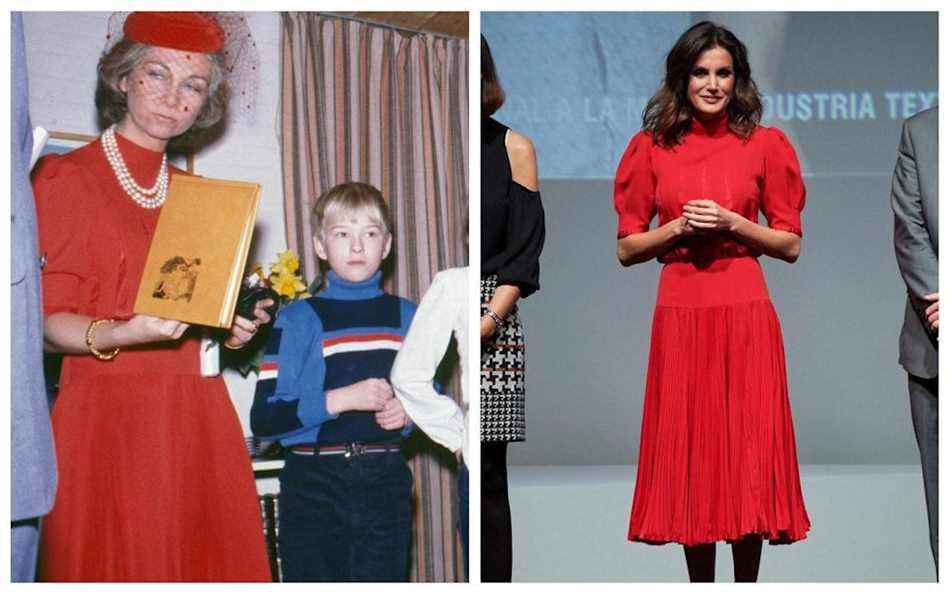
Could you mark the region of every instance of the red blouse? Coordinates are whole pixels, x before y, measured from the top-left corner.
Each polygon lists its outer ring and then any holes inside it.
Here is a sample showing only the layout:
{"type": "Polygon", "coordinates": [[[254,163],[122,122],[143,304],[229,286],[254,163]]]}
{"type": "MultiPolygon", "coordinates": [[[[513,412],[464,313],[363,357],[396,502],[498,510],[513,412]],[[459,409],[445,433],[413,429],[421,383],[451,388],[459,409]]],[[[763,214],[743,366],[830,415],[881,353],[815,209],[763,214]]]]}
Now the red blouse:
{"type": "MultiPolygon", "coordinates": [[[[757,127],[748,139],[743,139],[728,129],[728,119],[724,117],[711,123],[694,122],[680,144],[668,149],[655,144],[650,133],[641,131],[632,138],[620,161],[615,178],[614,204],[619,218],[618,238],[648,230],[652,219],[658,212],[660,226],[679,217],[686,202],[696,199],[710,199],[752,221],[757,221],[760,209],[764,214],[769,227],[802,235],[800,214],[804,206],[806,193],[796,152],[780,129],[763,126],[757,127]]],[[[697,256],[718,257],[760,256],[759,252],[738,241],[726,231],[718,234],[686,237],[658,259],[662,262],[693,261],[697,256]]]]}

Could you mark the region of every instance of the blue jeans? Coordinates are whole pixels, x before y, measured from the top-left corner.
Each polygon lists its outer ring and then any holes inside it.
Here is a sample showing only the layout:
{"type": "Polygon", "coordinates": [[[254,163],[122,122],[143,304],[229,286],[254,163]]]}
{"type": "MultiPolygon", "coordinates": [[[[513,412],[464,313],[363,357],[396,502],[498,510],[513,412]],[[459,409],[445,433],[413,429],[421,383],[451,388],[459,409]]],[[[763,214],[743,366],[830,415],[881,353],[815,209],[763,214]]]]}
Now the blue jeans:
{"type": "Polygon", "coordinates": [[[350,457],[288,454],[280,479],[278,544],[284,581],[408,581],[409,567],[408,558],[410,540],[412,475],[401,452],[360,454],[350,457]]]}
{"type": "Polygon", "coordinates": [[[465,572],[466,578],[468,575],[468,546],[469,510],[469,475],[467,467],[463,461],[459,466],[458,475],[459,515],[459,528],[463,550],[465,572]]]}

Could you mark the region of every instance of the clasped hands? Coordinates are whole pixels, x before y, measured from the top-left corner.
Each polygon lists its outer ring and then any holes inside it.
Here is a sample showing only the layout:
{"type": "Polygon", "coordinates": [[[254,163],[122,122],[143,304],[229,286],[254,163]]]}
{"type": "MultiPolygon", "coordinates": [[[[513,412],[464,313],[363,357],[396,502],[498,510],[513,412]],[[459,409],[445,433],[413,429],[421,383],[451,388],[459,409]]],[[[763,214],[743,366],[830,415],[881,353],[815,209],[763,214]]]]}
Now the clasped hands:
{"type": "Polygon", "coordinates": [[[344,387],[326,391],[326,408],[329,413],[336,414],[352,410],[375,412],[375,419],[378,425],[384,429],[389,430],[401,429],[408,424],[409,418],[398,398],[395,398],[392,387],[387,380],[379,378],[369,378],[344,387]]]}
{"type": "Polygon", "coordinates": [[[716,231],[730,231],[741,216],[721,206],[713,200],[705,199],[695,199],[685,203],[680,219],[681,223],[680,231],[684,234],[706,233],[716,231]]]}

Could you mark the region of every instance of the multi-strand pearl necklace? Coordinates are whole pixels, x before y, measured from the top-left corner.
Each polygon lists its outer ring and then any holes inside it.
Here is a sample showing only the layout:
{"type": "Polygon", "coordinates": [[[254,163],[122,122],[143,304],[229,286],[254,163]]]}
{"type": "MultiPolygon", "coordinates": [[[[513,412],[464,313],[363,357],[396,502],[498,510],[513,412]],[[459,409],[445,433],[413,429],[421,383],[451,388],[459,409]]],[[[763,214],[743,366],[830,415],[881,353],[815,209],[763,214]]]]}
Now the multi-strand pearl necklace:
{"type": "Polygon", "coordinates": [[[163,155],[158,177],[152,188],[144,188],[137,184],[128,169],[123,159],[115,137],[115,124],[104,131],[101,137],[105,155],[120,185],[130,198],[145,209],[154,209],[160,207],[166,201],[169,176],[167,162],[167,155],[163,155]]]}

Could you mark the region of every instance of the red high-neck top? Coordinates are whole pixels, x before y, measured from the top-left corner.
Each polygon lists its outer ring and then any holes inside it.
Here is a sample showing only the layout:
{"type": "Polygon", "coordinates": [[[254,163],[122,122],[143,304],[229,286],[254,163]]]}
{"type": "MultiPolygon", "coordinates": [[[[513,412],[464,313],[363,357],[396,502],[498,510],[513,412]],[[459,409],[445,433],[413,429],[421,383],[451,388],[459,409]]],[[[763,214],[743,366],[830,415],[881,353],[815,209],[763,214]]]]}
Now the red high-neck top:
{"type": "MultiPolygon", "coordinates": [[[[618,237],[648,230],[651,221],[658,213],[660,226],[680,216],[684,203],[695,199],[710,199],[752,221],[758,221],[759,211],[763,213],[769,227],[801,235],[800,213],[804,206],[805,190],[796,153],[783,133],[776,128],[761,126],[756,128],[748,139],[741,138],[728,128],[727,116],[708,122],[694,121],[679,145],[667,149],[654,143],[652,134],[642,131],[634,136],[624,153],[616,173],[614,201],[619,218],[618,237]]],[[[686,237],[659,258],[661,263],[725,257],[760,256],[755,250],[739,242],[727,232],[686,237]]]]}

